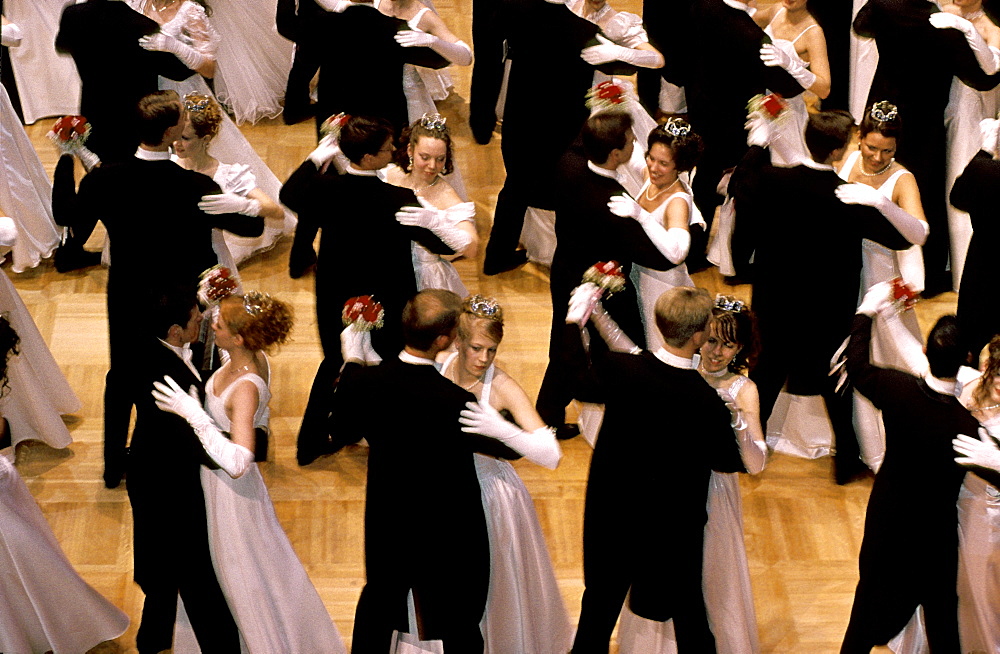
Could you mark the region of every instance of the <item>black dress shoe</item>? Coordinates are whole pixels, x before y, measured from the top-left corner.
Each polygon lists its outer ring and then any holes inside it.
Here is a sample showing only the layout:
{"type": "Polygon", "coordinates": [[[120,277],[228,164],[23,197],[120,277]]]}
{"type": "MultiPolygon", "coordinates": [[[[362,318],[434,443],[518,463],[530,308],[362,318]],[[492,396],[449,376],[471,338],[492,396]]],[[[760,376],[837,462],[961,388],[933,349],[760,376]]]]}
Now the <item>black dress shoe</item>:
{"type": "Polygon", "coordinates": [[[101,264],[101,252],[92,252],[81,250],[75,252],[60,249],[55,252],[54,263],[57,272],[64,273],[89,267],[96,266],[101,264]]]}
{"type": "Polygon", "coordinates": [[[508,256],[487,258],[484,262],[483,273],[489,276],[498,274],[516,269],[527,262],[527,254],[526,250],[516,250],[508,256]]]}
{"type": "Polygon", "coordinates": [[[567,440],[576,437],[581,433],[578,425],[574,423],[564,423],[564,424],[556,428],[555,435],[558,440],[567,440]]]}

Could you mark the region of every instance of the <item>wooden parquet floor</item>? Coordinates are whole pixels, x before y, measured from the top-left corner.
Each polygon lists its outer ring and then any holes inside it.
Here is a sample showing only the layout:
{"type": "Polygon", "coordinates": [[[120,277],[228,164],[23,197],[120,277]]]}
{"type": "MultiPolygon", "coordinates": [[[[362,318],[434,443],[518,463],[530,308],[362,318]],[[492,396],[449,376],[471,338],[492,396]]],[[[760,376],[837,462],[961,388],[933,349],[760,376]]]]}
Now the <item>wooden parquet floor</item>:
{"type": "MultiPolygon", "coordinates": [[[[84,407],[67,419],[75,442],[64,451],[36,443],[21,444],[16,464],[72,563],[85,579],[132,618],[132,625],[122,637],[97,649],[102,652],[132,652],[143,597],[131,578],[131,517],[124,486],[110,491],[103,486],[101,445],[103,380],[108,358],[103,268],[58,275],[49,261],[21,275],[8,272],[84,407]]],[[[857,561],[870,479],[839,488],[833,482],[829,459],[808,461],[775,454],[763,474],[742,478],[746,538],[763,652],[825,654],[837,651],[846,626],[857,578],[857,561]]],[[[272,443],[269,461],[261,467],[282,524],[343,636],[349,643],[355,606],[364,579],[362,526],[366,452],[356,445],[301,469],[295,464],[295,438],[314,371],[322,358],[315,323],[312,277],[292,281],[287,274],[288,240],[253,259],[241,270],[245,286],[276,294],[294,306],[297,322],[292,341],[273,356],[272,443]]],[[[534,498],[566,605],[575,624],[582,587],[581,536],[584,492],[591,449],[581,438],[563,442],[564,458],[555,472],[522,462],[514,464],[534,498]]],[[[498,298],[507,312],[507,333],[498,362],[535,396],[546,364],[550,314],[547,271],[534,265],[495,277],[481,276],[481,260],[457,262],[457,268],[469,290],[498,298]]],[[[487,238],[493,208],[504,178],[497,137],[489,146],[474,145],[466,125],[469,69],[454,69],[455,93],[440,105],[457,137],[455,151],[468,189],[477,206],[480,234],[487,238]]],[[[315,146],[312,123],[288,127],[278,121],[267,121],[242,129],[281,180],[286,178],[315,146]]],[[[471,1],[451,0],[436,3],[460,37],[470,43],[471,1]]],[[[925,332],[936,316],[955,310],[955,294],[946,294],[917,308],[925,332]]],[[[57,157],[43,135],[50,128],[47,120],[26,128],[51,175],[57,157]]],[[[750,287],[725,288],[715,270],[695,275],[696,282],[713,292],[727,290],[748,299],[750,287]]],[[[91,249],[98,249],[103,232],[92,239],[91,249]]]]}

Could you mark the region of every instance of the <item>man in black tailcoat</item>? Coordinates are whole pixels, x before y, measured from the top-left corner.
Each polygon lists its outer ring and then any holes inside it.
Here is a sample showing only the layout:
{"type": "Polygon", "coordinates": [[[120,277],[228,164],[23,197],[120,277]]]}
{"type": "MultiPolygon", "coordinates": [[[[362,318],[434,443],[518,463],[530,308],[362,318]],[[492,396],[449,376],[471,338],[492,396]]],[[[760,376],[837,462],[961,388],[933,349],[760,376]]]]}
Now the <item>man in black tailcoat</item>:
{"type": "Polygon", "coordinates": [[[564,325],[565,337],[580,385],[591,385],[605,405],[605,415],[590,465],[584,517],[584,594],[573,653],[607,653],[609,641],[627,593],[631,590],[630,609],[643,618],[658,621],[673,619],[679,652],[715,652],[715,641],[708,622],[702,589],[702,566],[708,485],[711,471],[731,472],[744,470],[729,409],[697,371],[699,347],[706,341],[713,303],[706,290],[679,286],[666,291],[656,303],[656,320],[666,343],[656,352],[627,353],[592,350],[590,367],[581,338],[586,306],[596,287],[589,283],[574,294],[564,325]]]}
{"type": "Polygon", "coordinates": [[[490,571],[488,537],[473,452],[505,458],[520,456],[495,439],[461,431],[458,414],[476,397],[438,374],[434,357],[452,344],[463,301],[453,292],[433,288],[416,294],[403,311],[404,350],[397,355],[390,350],[381,351],[387,359],[376,367],[361,367],[365,356],[357,342],[368,334],[345,329],[344,358],[348,360],[335,396],[336,448],[365,437],[370,445],[365,512],[365,555],[366,583],[357,606],[352,651],[356,654],[381,654],[388,651],[393,630],[407,631],[407,593],[412,589],[422,640],[442,640],[448,652],[482,652],[484,644],[479,625],[485,610],[490,571]],[[401,535],[413,527],[423,534],[399,547],[401,535]],[[387,416],[387,411],[407,419],[401,423],[387,416]]]}
{"type": "Polygon", "coordinates": [[[202,272],[219,262],[212,246],[212,228],[220,228],[241,236],[259,236],[263,230],[263,218],[236,214],[208,214],[198,207],[204,196],[221,193],[217,184],[207,176],[184,169],[170,160],[169,146],[179,137],[184,121],[184,109],[175,91],[158,91],[143,97],[138,106],[140,147],[130,160],[101,165],[82,179],[75,193],[72,172],[56,178],[53,189],[53,213],[60,224],[70,225],[75,231],[89,235],[98,219],[104,224],[114,248],[108,275],[108,313],[111,368],[108,373],[105,391],[105,484],[115,488],[122,478],[133,393],[126,380],[129,368],[134,363],[137,344],[136,324],[143,325],[159,289],[196,284],[202,272]]]}
{"type": "Polygon", "coordinates": [[[340,355],[341,314],[345,302],[353,296],[372,295],[384,306],[384,326],[372,335],[377,352],[395,352],[402,348],[403,341],[400,317],[405,304],[417,291],[410,244],[415,240],[437,254],[451,254],[455,251],[428,229],[400,224],[395,216],[404,207],[420,206],[412,190],[390,185],[378,179],[376,172],[392,160],[393,127],[386,120],[354,115],[340,131],[339,147],[350,162],[342,176],[331,170],[334,153],[327,140],[289,177],[280,194],[280,200],[299,214],[299,222],[292,248],[291,267],[309,260],[317,230],[323,229],[316,269],[316,311],[324,358],[315,378],[299,434],[299,462],[303,465],[328,451],[330,396],[343,361],[340,355]]]}
{"type": "Polygon", "coordinates": [[[949,100],[952,80],[956,76],[964,83],[978,90],[988,90],[996,86],[1000,78],[986,75],[962,33],[955,29],[936,29],[930,22],[931,15],[940,12],[935,4],[926,0],[871,0],[859,10],[853,24],[854,30],[860,36],[874,38],[878,48],[879,58],[867,103],[886,100],[897,106],[902,123],[902,134],[898,140],[897,159],[913,173],[920,191],[923,210],[930,228],[929,238],[923,247],[926,296],[951,290],[951,276],[946,270],[949,254],[949,242],[945,195],[946,135],[944,112],[949,100]]]}
{"type": "MultiPolygon", "coordinates": [[[[802,86],[782,68],[765,66],[760,57],[760,47],[770,40],[747,13],[746,4],[737,0],[695,0],[692,5],[686,37],[688,45],[685,87],[689,118],[694,130],[704,141],[704,151],[693,183],[694,199],[708,224],[708,230],[693,233],[688,265],[696,269],[705,265],[704,253],[706,241],[717,207],[723,201],[716,188],[725,170],[736,166],[747,149],[743,128],[748,100],[769,90],[785,97],[793,97],[802,92],[802,86]]],[[[740,251],[738,242],[734,247],[734,255],[740,251]]]]}
{"type": "Polygon", "coordinates": [[[90,0],[81,4],[69,4],[63,11],[55,44],[57,51],[72,55],[82,82],[81,112],[92,125],[92,133],[86,145],[107,164],[131,158],[140,142],[134,108],[142,97],[158,89],[158,75],[180,81],[194,74],[173,53],[148,51],[139,46],[138,39],[160,31],[156,22],[131,8],[126,2],[115,0],[90,0]]]}
{"type": "Polygon", "coordinates": [[[859,561],[860,578],[841,652],[845,654],[867,654],[875,646],[885,644],[907,626],[918,606],[923,606],[929,651],[959,654],[962,650],[959,639],[957,581],[958,559],[958,521],[956,501],[966,471],[956,463],[951,441],[958,433],[977,434],[978,422],[957,399],[955,375],[967,359],[954,316],[942,316],[931,331],[925,348],[930,371],[921,378],[903,372],[870,365],[869,349],[873,318],[882,311],[895,311],[888,282],[873,285],[857,310],[847,351],[847,370],[853,385],[881,411],[886,433],[886,457],[876,476],[869,500],[859,561]]]}
{"type": "MultiPolygon", "coordinates": [[[[831,358],[847,334],[856,303],[862,263],[861,241],[866,237],[891,249],[904,249],[911,244],[873,207],[843,204],[834,192],[843,182],[830,165],[841,158],[851,136],[854,120],[845,112],[823,112],[811,115],[804,136],[813,160],[788,168],[771,167],[768,151],[754,144],[732,176],[731,192],[738,192],[747,210],[740,214],[758,217],[752,228],[756,253],[752,304],[758,319],[761,347],[758,362],[751,375],[760,393],[761,423],[766,425],[776,399],[786,383],[790,394],[823,395],[836,439],[835,467],[838,482],[844,483],[863,470],[852,420],[852,395],[848,389],[836,393],[834,379],[829,376],[831,358]],[[812,274],[789,274],[789,253],[800,252],[812,274]],[[795,210],[807,210],[810,218],[807,230],[786,219],[795,210]],[[805,324],[801,318],[806,313],[812,316],[805,324]]],[[[766,144],[767,136],[760,141],[752,128],[750,141],[766,144]]],[[[756,123],[766,129],[762,118],[756,123]]]]}
{"type": "Polygon", "coordinates": [[[203,380],[190,362],[189,344],[197,339],[201,317],[192,284],[185,288],[171,289],[157,298],[146,325],[134,324],[136,348],[131,354],[136,360],[127,381],[135,390],[136,423],[127,459],[127,487],[134,523],[134,578],[145,596],[136,642],[140,654],[160,652],[171,648],[179,593],[202,651],[239,653],[240,636],[216,577],[210,554],[205,503],[199,470],[205,459],[202,446],[185,419],[158,409],[151,395],[154,382],[161,382],[167,374],[185,389],[193,386],[204,393],[203,380]]]}
{"type": "MultiPolygon", "coordinates": [[[[633,262],[657,270],[667,270],[675,266],[658,251],[637,221],[611,213],[607,202],[614,196],[627,194],[616,176],[616,168],[630,159],[633,147],[630,115],[622,113],[600,113],[586,120],[581,135],[581,141],[566,152],[559,164],[556,199],[556,230],[557,242],[550,275],[553,317],[549,349],[549,361],[535,407],[546,424],[559,426],[565,424],[565,407],[575,395],[568,377],[564,337],[565,299],[580,282],[585,271],[598,262],[614,260],[620,264],[627,280],[633,262]]],[[[641,347],[646,343],[635,288],[630,282],[623,291],[606,301],[605,308],[631,339],[641,347]]]]}

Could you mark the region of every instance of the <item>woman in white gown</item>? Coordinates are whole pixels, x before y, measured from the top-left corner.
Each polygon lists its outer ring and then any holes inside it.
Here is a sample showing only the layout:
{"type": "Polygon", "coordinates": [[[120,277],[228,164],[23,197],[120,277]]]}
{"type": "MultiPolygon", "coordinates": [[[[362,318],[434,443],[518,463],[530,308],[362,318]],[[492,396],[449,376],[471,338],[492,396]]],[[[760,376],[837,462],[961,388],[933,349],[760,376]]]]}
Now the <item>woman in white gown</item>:
{"type": "MultiPolygon", "coordinates": [[[[285,342],[292,326],[291,310],[286,304],[256,291],[243,296],[232,296],[222,301],[213,326],[217,345],[229,353],[229,359],[205,384],[205,408],[168,377],[154,392],[159,407],[187,418],[218,469],[201,468],[201,478],[205,496],[211,553],[215,571],[239,629],[243,652],[270,654],[334,654],[347,653],[337,630],[281,526],[254,457],[256,427],[267,427],[270,367],[264,350],[285,342]],[[222,431],[231,434],[232,441],[227,440],[222,431]]],[[[173,652],[198,651],[180,606],[173,652]]]]}
{"type": "MultiPolygon", "coordinates": [[[[0,579],[0,651],[12,653],[49,652],[84,652],[101,643],[118,637],[128,628],[129,620],[126,614],[109,602],[83,580],[67,559],[38,506],[12,463],[0,455],[0,559],[4,562],[0,579]]],[[[13,387],[8,385],[10,355],[17,353],[18,336],[5,317],[0,317],[0,394],[5,395],[13,387]]]]}
{"type": "Polygon", "coordinates": [[[689,224],[704,222],[694,205],[690,186],[679,175],[693,169],[703,149],[701,138],[691,131],[690,124],[679,118],[671,118],[663,125],[658,126],[649,133],[646,154],[646,178],[636,201],[626,196],[616,196],[608,206],[618,216],[630,216],[638,220],[654,245],[675,267],[665,271],[657,271],[633,264],[632,281],[638,291],[648,349],[653,352],[662,345],[662,337],[655,323],[655,303],[663,292],[675,286],[694,286],[684,262],[690,246],[689,224]]]}
{"type": "MultiPolygon", "coordinates": [[[[222,124],[222,111],[214,99],[209,96],[197,94],[190,94],[184,97],[184,105],[187,113],[184,129],[179,140],[174,143],[175,160],[183,167],[210,176],[223,191],[222,195],[212,198],[212,206],[204,208],[207,213],[237,212],[246,215],[259,215],[266,219],[264,224],[279,227],[284,219],[284,210],[257,185],[255,177],[249,166],[241,163],[223,163],[213,157],[209,152],[212,141],[218,134],[222,124]]],[[[213,248],[221,264],[237,274],[237,265],[226,241],[224,230],[212,229],[213,248]]]]}
{"type": "Polygon", "coordinates": [[[397,148],[397,162],[384,170],[385,181],[393,185],[412,189],[423,208],[445,210],[445,219],[467,235],[468,245],[455,255],[445,256],[434,254],[416,242],[411,245],[412,256],[418,291],[428,288],[449,289],[464,298],[468,293],[451,261],[459,257],[475,258],[479,242],[475,222],[475,203],[463,202],[444,176],[455,170],[451,136],[444,117],[436,113],[426,114],[414,123],[402,136],[403,147],[397,148]]]}
{"type": "MultiPolygon", "coordinates": [[[[572,631],[532,499],[525,485],[509,462],[477,454],[475,459],[489,535],[491,563],[489,593],[485,615],[481,624],[486,654],[530,653],[535,654],[562,654],[571,648],[572,631]]],[[[447,355],[442,364],[441,374],[475,395],[488,412],[508,411],[523,431],[524,442],[514,448],[530,460],[549,469],[555,469],[562,454],[552,431],[547,427],[518,383],[493,363],[503,335],[503,311],[495,300],[476,295],[465,299],[463,313],[459,319],[456,351],[447,355]]],[[[440,641],[416,641],[411,635],[401,634],[396,653],[439,652],[440,641]]]]}
{"type": "MultiPolygon", "coordinates": [[[[721,473],[712,471],[707,504],[708,518],[705,529],[703,588],[708,616],[719,654],[754,654],[760,651],[753,597],[744,541],[741,497],[737,473],[721,473]]],[[[721,295],[716,301],[708,341],[702,346],[699,371],[709,384],[725,399],[734,403],[741,413],[746,426],[739,439],[744,466],[751,475],[761,472],[765,466],[767,449],[759,417],[759,404],[756,386],[745,374],[755,358],[757,339],[753,315],[743,302],[721,295]]],[[[677,648],[672,621],[657,622],[644,619],[629,611],[627,602],[623,610],[618,640],[620,652],[640,652],[652,654],[676,654],[677,648]]]]}
{"type": "MultiPolygon", "coordinates": [[[[129,0],[132,7],[156,21],[160,25],[161,33],[139,40],[142,47],[151,50],[163,50],[172,52],[193,70],[199,73],[179,83],[160,77],[160,89],[174,89],[182,97],[190,93],[212,95],[203,77],[213,77],[216,69],[216,53],[221,39],[209,21],[205,3],[195,0],[129,0]]],[[[256,178],[258,186],[270,197],[277,198],[282,184],[261,159],[230,118],[223,113],[221,128],[213,143],[214,155],[224,161],[246,164],[256,178]]],[[[264,233],[260,237],[250,238],[225,234],[226,242],[236,262],[240,263],[254,254],[270,249],[283,234],[291,234],[297,222],[291,211],[284,210],[284,221],[280,227],[265,225],[264,233]]]]}

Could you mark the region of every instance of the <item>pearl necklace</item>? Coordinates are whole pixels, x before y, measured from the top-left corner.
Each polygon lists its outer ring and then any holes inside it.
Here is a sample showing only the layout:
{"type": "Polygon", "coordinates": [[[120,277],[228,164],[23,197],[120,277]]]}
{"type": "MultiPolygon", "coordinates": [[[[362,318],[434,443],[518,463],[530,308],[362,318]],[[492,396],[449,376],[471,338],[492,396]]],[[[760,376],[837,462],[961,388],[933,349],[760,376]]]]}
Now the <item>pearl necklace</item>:
{"type": "Polygon", "coordinates": [[[653,187],[652,182],[648,185],[645,191],[645,196],[646,200],[651,202],[664,193],[669,190],[680,181],[679,176],[675,181],[668,186],[662,189],[656,193],[652,196],[649,195],[649,189],[653,187]]]}
{"type": "Polygon", "coordinates": [[[962,17],[971,22],[976,20],[985,14],[981,8],[980,10],[966,14],[961,14],[961,18],[962,17]]]}
{"type": "Polygon", "coordinates": [[[864,170],[864,166],[863,161],[858,168],[858,172],[862,175],[868,177],[875,177],[880,175],[884,173],[892,166],[894,162],[894,158],[891,158],[889,162],[881,170],[871,173],[869,173],[864,170]]]}
{"type": "Polygon", "coordinates": [[[415,188],[413,193],[418,194],[436,185],[441,178],[441,176],[437,175],[432,182],[419,189],[415,188]]]}
{"type": "Polygon", "coordinates": [[[478,378],[474,381],[474,382],[467,386],[461,386],[464,390],[469,391],[473,388],[478,384],[482,382],[482,379],[478,378]]]}

